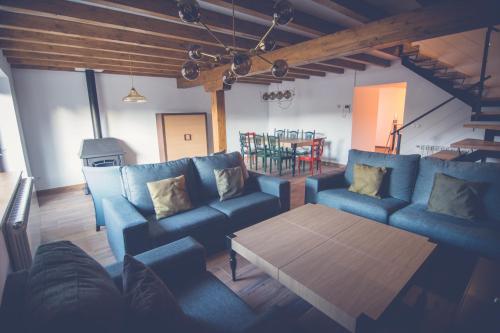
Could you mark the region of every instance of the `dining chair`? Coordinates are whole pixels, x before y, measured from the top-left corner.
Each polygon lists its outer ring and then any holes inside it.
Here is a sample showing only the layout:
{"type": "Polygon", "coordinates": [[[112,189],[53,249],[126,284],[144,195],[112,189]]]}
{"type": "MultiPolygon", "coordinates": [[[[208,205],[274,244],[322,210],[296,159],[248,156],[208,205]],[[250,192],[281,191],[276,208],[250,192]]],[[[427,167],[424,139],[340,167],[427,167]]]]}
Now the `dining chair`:
{"type": "MultiPolygon", "coordinates": [[[[297,156],[305,156],[310,155],[311,150],[311,146],[307,146],[309,147],[302,147],[298,148],[296,152],[297,156]]],[[[302,136],[301,134],[302,139],[307,140],[313,140],[315,139],[316,131],[314,130],[312,131],[302,131],[302,136]]]]}
{"type": "Polygon", "coordinates": [[[267,135],[268,149],[269,149],[270,159],[269,170],[272,174],[272,169],[273,161],[277,165],[280,177],[282,175],[283,163],[285,161],[285,167],[288,167],[288,161],[291,164],[292,155],[285,149],[281,145],[279,136],[273,136],[267,135]]]}
{"type": "Polygon", "coordinates": [[[240,144],[240,148],[242,156],[244,159],[246,157],[249,162],[250,167],[251,169],[253,164],[252,161],[255,156],[256,156],[256,152],[254,148],[252,147],[253,139],[254,135],[255,137],[255,133],[249,132],[244,133],[240,132],[239,131],[240,144]]]}
{"type": "Polygon", "coordinates": [[[282,129],[276,130],[278,129],[274,129],[274,136],[281,138],[284,138],[286,135],[286,130],[284,129],[280,130],[282,129]]]}
{"type": "Polygon", "coordinates": [[[287,134],[287,138],[292,139],[298,139],[299,137],[299,132],[300,134],[299,130],[289,130],[287,134]]]}
{"type": "Polygon", "coordinates": [[[255,152],[256,152],[255,161],[255,170],[259,169],[258,168],[258,159],[261,158],[262,162],[262,167],[265,173],[266,171],[267,173],[267,160],[269,156],[270,158],[270,153],[267,147],[266,143],[266,139],[265,135],[256,135],[253,137],[255,152]]]}
{"type": "Polygon", "coordinates": [[[302,163],[302,170],[305,171],[305,164],[307,163],[309,164],[310,174],[313,175],[314,173],[314,164],[316,164],[316,169],[321,175],[322,171],[322,158],[324,147],[325,138],[313,139],[313,144],[309,155],[300,156],[298,157],[299,163],[298,171],[300,176],[301,166],[302,163]]]}

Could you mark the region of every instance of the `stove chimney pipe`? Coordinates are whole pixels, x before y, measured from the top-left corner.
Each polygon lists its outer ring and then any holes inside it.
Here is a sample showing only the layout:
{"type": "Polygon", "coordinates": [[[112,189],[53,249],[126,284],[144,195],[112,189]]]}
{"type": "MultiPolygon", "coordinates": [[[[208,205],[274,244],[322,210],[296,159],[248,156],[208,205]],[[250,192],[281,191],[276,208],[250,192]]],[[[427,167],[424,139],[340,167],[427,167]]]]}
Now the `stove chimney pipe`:
{"type": "Polygon", "coordinates": [[[100,120],[100,115],[98,103],[96,87],[95,78],[95,74],[93,70],[85,69],[85,73],[88,93],[92,122],[94,137],[96,139],[102,138],[102,132],[100,120]]]}

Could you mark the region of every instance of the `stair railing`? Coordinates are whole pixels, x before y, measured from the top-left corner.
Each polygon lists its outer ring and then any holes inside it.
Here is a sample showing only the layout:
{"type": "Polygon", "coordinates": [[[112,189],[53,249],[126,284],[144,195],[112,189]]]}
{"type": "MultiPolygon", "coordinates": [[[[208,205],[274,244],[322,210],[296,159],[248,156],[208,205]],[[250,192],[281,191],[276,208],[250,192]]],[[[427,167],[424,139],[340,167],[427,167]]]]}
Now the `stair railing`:
{"type": "MultiPolygon", "coordinates": [[[[400,153],[401,144],[402,136],[401,131],[412,125],[418,121],[434,112],[450,102],[457,98],[457,96],[453,96],[448,99],[426,112],[408,123],[397,129],[392,131],[391,134],[396,137],[396,154],[399,155],[400,153]]],[[[482,81],[477,82],[466,89],[465,91],[473,90],[485,81],[491,78],[492,75],[488,76],[482,81]]]]}

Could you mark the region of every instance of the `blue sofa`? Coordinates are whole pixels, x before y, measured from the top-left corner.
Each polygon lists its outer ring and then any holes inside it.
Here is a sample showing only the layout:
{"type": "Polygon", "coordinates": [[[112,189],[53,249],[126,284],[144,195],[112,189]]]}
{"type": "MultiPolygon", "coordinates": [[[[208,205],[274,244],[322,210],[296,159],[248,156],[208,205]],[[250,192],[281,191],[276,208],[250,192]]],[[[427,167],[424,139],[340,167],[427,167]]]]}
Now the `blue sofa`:
{"type": "MultiPolygon", "coordinates": [[[[205,249],[191,237],[187,237],[138,255],[134,257],[149,267],[164,281],[175,297],[188,320],[189,332],[220,333],[254,333],[297,332],[293,327],[293,323],[282,308],[275,307],[261,314],[256,313],[232,291],[206,269],[205,249]]],[[[9,275],[6,281],[0,312],[0,321],[2,325],[2,332],[25,332],[23,325],[26,321],[27,315],[26,304],[27,298],[20,296],[25,296],[30,272],[20,271],[9,275]]],[[[78,276],[68,276],[62,285],[61,292],[65,291],[77,295],[89,293],[96,293],[96,285],[104,286],[96,281],[92,281],[83,287],[69,282],[78,280],[78,276]]],[[[78,325],[78,320],[90,320],[83,315],[73,315],[71,324],[66,323],[59,326],[57,322],[51,320],[50,301],[45,300],[40,307],[44,309],[44,317],[37,318],[38,321],[54,326],[54,332],[61,332],[65,325],[78,325]]],[[[115,283],[118,290],[122,291],[122,279],[123,263],[119,262],[104,268],[115,283]]],[[[79,311],[78,305],[79,297],[74,297],[68,311],[79,311]]],[[[58,258],[52,257],[44,263],[53,266],[58,258]]],[[[114,324],[113,319],[121,318],[108,313],[109,317],[106,321],[114,324]]],[[[80,262],[73,262],[73,266],[81,264],[82,260],[88,262],[86,258],[79,257],[80,262]]],[[[84,332],[83,327],[73,327],[74,332],[84,332]]],[[[58,309],[54,309],[54,316],[59,319],[58,309]]],[[[41,277],[32,277],[31,284],[41,277]]],[[[50,300],[55,300],[54,295],[49,295],[50,300]]],[[[96,299],[99,295],[94,294],[91,298],[96,299]]],[[[87,303],[90,296],[84,298],[87,303]]],[[[39,315],[41,310],[36,309],[39,315]]],[[[88,303],[83,306],[88,308],[88,303]]],[[[86,314],[92,318],[92,314],[86,314]]],[[[68,295],[66,299],[72,298],[68,295]]]]}
{"type": "Polygon", "coordinates": [[[191,235],[211,252],[222,249],[225,243],[225,235],[259,222],[290,209],[290,183],[282,179],[251,173],[245,184],[245,194],[220,203],[213,170],[238,166],[242,163],[241,155],[236,152],[232,153],[203,157],[187,158],[164,163],[105,168],[92,168],[83,170],[95,203],[97,223],[105,224],[109,243],[112,250],[117,259],[122,259],[125,253],[134,255],[191,235]],[[156,220],[153,204],[146,183],[180,175],[185,175],[187,190],[195,208],[166,218],[156,220]],[[110,186],[107,190],[102,188],[101,182],[109,182],[110,186]],[[116,185],[116,179],[120,180],[120,190],[116,185]]]}
{"type": "Polygon", "coordinates": [[[418,155],[391,155],[351,150],[345,172],[329,175],[308,177],[306,181],[305,202],[322,204],[429,237],[435,241],[457,247],[493,258],[500,258],[500,165],[493,163],[482,163],[443,161],[432,158],[422,158],[418,155]],[[470,221],[427,211],[427,206],[436,173],[443,173],[458,178],[487,184],[483,197],[484,215],[478,221],[470,221]],[[388,167],[388,173],[382,186],[382,200],[347,191],[353,179],[353,167],[355,163],[388,167]]]}

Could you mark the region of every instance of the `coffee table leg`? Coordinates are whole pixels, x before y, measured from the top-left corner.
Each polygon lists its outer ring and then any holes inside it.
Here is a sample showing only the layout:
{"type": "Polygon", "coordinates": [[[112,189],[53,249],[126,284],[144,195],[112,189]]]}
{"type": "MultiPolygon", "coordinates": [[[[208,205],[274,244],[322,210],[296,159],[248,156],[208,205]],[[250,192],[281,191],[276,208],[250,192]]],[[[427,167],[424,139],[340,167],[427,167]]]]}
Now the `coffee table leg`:
{"type": "Polygon", "coordinates": [[[230,265],[232,277],[233,282],[234,281],[236,281],[236,268],[237,266],[236,253],[235,251],[231,249],[230,252],[230,265]]]}

